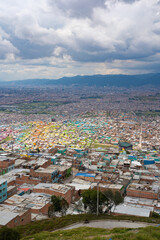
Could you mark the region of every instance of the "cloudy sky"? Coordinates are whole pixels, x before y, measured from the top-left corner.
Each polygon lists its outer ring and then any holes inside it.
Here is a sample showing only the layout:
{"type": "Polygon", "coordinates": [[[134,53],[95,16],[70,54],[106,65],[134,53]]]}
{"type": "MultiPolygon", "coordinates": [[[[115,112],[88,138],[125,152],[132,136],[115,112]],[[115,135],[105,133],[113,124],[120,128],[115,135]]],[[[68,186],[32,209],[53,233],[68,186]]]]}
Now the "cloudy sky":
{"type": "Polygon", "coordinates": [[[24,1],[20,0],[0,0],[0,80],[9,80],[35,78],[57,78],[82,74],[86,74],[90,75],[95,74],[117,74],[121,73],[128,74],[132,74],[154,72],[160,72],[160,0],[28,0],[24,1]]]}

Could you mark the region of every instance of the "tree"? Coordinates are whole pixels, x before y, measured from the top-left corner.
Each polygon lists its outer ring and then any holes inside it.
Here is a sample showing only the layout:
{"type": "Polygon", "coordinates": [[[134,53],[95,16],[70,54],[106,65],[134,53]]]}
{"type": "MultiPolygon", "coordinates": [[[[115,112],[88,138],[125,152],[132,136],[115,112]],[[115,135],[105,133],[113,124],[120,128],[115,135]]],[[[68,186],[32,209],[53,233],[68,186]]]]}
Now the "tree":
{"type": "Polygon", "coordinates": [[[120,192],[119,191],[113,192],[109,189],[108,190],[104,192],[105,197],[106,196],[108,211],[109,213],[113,207],[115,208],[116,206],[123,202],[124,198],[122,197],[120,192]]]}
{"type": "Polygon", "coordinates": [[[2,227],[0,230],[0,240],[19,240],[20,238],[20,234],[14,229],[8,228],[6,227],[2,227]]]}
{"type": "Polygon", "coordinates": [[[116,206],[122,203],[123,203],[124,199],[119,191],[116,191],[114,195],[114,205],[116,206]]]}
{"type": "Polygon", "coordinates": [[[4,151],[2,147],[0,145],[0,151],[4,151]]]}
{"type": "Polygon", "coordinates": [[[40,149],[37,147],[36,149],[37,153],[40,153],[40,149]]]}
{"type": "Polygon", "coordinates": [[[58,212],[62,214],[62,215],[66,214],[66,212],[69,206],[68,202],[62,197],[57,196],[53,195],[51,198],[51,201],[52,203],[48,210],[48,216],[50,217],[54,215],[58,212]]]}
{"type": "Polygon", "coordinates": [[[160,215],[156,212],[152,212],[152,217],[155,218],[160,218],[160,215]]]}
{"type": "MultiPolygon", "coordinates": [[[[97,209],[97,190],[92,190],[90,189],[82,193],[83,200],[82,201],[84,205],[85,210],[86,209],[89,208],[89,211],[92,213],[96,213],[97,209]]],[[[105,202],[106,202],[106,199],[105,194],[104,196],[102,192],[99,192],[99,202],[98,200],[99,206],[99,211],[102,212],[102,208],[105,202]]]]}
{"type": "Polygon", "coordinates": [[[61,198],[61,211],[62,215],[65,215],[67,210],[69,206],[68,202],[63,198],[61,198]]]}
{"type": "Polygon", "coordinates": [[[83,200],[82,201],[84,205],[85,210],[86,209],[88,208],[91,213],[96,213],[97,211],[97,201],[98,201],[98,211],[102,213],[104,207],[107,207],[107,212],[110,212],[112,208],[112,207],[116,207],[119,204],[123,202],[123,197],[122,197],[120,192],[116,191],[115,194],[113,191],[109,190],[108,190],[104,192],[99,191],[98,195],[99,193],[98,200],[97,198],[97,190],[92,190],[90,189],[82,193],[83,200]]]}

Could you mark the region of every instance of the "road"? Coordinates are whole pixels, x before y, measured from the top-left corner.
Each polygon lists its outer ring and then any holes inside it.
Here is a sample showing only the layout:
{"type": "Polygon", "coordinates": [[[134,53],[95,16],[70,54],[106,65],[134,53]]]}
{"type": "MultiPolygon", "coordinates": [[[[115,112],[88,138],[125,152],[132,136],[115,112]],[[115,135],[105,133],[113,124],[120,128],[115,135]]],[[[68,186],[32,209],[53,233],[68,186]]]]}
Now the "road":
{"type": "Polygon", "coordinates": [[[102,228],[106,229],[121,228],[137,228],[150,226],[154,226],[157,224],[145,223],[140,222],[124,221],[107,220],[101,220],[97,221],[92,221],[86,224],[84,223],[79,223],[68,226],[60,230],[67,230],[81,227],[85,227],[102,228]]]}

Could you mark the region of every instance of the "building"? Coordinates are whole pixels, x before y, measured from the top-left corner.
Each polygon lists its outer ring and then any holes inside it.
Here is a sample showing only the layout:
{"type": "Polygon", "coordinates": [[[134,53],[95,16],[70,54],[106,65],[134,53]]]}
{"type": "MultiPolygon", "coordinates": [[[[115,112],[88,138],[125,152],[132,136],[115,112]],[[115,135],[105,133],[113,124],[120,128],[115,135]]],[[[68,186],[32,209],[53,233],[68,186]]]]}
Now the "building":
{"type": "Polygon", "coordinates": [[[5,179],[1,178],[0,181],[0,203],[1,203],[5,200],[7,199],[7,181],[5,179]]]}
{"type": "Polygon", "coordinates": [[[147,184],[140,184],[136,183],[133,183],[129,184],[126,190],[126,195],[132,197],[144,198],[151,199],[159,199],[159,189],[154,189],[151,185],[147,184]]]}
{"type": "Polygon", "coordinates": [[[0,227],[7,226],[12,228],[20,225],[24,225],[30,223],[31,221],[31,210],[29,209],[24,209],[20,207],[7,205],[8,204],[3,204],[1,205],[0,206],[0,227]]]}
{"type": "Polygon", "coordinates": [[[1,156],[0,159],[0,164],[1,174],[4,174],[12,170],[13,168],[14,170],[15,158],[10,158],[6,156],[1,156]]]}
{"type": "Polygon", "coordinates": [[[30,176],[36,178],[40,179],[43,182],[58,182],[59,178],[59,172],[57,168],[53,168],[51,165],[50,167],[44,168],[40,168],[36,170],[30,169],[30,176]]]}
{"type": "Polygon", "coordinates": [[[47,194],[39,193],[32,193],[30,194],[25,194],[21,196],[20,196],[16,194],[6,200],[3,205],[7,205],[11,207],[12,208],[16,207],[17,209],[19,208],[24,210],[26,209],[30,209],[31,213],[31,214],[35,214],[46,215],[48,214],[48,209],[51,204],[50,205],[51,196],[47,194]]]}
{"type": "Polygon", "coordinates": [[[88,181],[94,182],[95,180],[96,174],[93,174],[85,172],[78,172],[75,176],[75,177],[88,181]]]}
{"type": "Polygon", "coordinates": [[[127,204],[121,204],[117,206],[112,208],[112,210],[111,210],[113,215],[130,215],[142,217],[150,217],[152,212],[153,212],[154,207],[140,206],[139,205],[135,206],[127,204]]]}
{"type": "Polygon", "coordinates": [[[75,188],[73,187],[67,186],[63,184],[59,184],[55,183],[52,184],[48,183],[40,183],[33,188],[33,192],[38,193],[42,193],[52,195],[63,197],[69,204],[72,202],[72,197],[74,194],[74,192],[75,188]]]}

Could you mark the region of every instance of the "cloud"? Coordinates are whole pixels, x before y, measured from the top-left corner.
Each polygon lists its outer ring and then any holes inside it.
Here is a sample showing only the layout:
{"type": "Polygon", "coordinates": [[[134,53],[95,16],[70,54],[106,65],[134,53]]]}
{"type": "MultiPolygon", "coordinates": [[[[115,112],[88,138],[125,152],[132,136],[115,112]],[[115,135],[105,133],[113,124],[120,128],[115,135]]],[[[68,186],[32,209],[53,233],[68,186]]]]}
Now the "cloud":
{"type": "Polygon", "coordinates": [[[18,49],[15,47],[14,46],[11,42],[9,38],[9,36],[1,27],[0,29],[0,59],[5,59],[8,55],[9,54],[14,54],[18,53],[18,49]]]}
{"type": "Polygon", "coordinates": [[[67,13],[67,15],[76,18],[86,18],[91,17],[92,13],[94,8],[99,7],[105,7],[105,0],[80,0],[82,1],[76,0],[51,0],[48,2],[52,5],[55,5],[65,13],[67,13]]]}
{"type": "Polygon", "coordinates": [[[129,72],[133,70],[139,72],[140,70],[145,71],[145,66],[152,71],[158,71],[157,67],[159,60],[152,61],[152,59],[160,53],[160,4],[158,0],[68,0],[26,0],[28,1],[15,0],[14,5],[12,0],[0,1],[0,59],[6,59],[6,64],[11,61],[11,64],[25,65],[26,63],[31,66],[35,60],[40,67],[49,68],[53,66],[56,76],[59,76],[58,71],[59,68],[58,63],[64,69],[63,74],[68,74],[72,72],[79,74],[79,70],[83,74],[87,68],[93,71],[96,63],[99,68],[96,68],[98,73],[106,66],[106,71],[129,72]]]}

